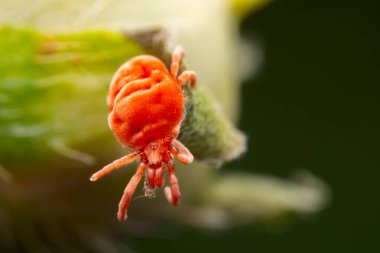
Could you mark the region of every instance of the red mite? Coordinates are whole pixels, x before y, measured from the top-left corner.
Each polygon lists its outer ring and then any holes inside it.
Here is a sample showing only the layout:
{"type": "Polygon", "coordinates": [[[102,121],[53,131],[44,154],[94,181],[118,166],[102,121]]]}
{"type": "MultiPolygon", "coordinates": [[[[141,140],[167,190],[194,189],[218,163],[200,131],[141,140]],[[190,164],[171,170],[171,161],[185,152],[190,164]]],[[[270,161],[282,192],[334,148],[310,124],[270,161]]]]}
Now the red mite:
{"type": "Polygon", "coordinates": [[[164,191],[167,199],[174,206],[179,204],[180,192],[173,161],[174,157],[186,165],[193,161],[193,156],[187,148],[176,139],[179,133],[181,123],[183,118],[184,102],[182,87],[189,79],[192,89],[195,85],[197,79],[194,71],[185,71],[178,76],[179,64],[184,54],[182,47],[178,46],[173,50],[170,72],[162,61],[154,56],[146,55],[138,56],[124,63],[115,74],[111,82],[107,101],[109,110],[108,123],[118,141],[131,153],[116,160],[91,176],[90,180],[95,181],[107,174],[139,158],[140,163],[136,172],[126,187],[119,204],[118,219],[122,221],[126,219],[126,213],[134,192],[145,172],[149,186],[153,189],[162,187],[164,183],[163,174],[167,170],[171,187],[167,186],[164,191]]]}

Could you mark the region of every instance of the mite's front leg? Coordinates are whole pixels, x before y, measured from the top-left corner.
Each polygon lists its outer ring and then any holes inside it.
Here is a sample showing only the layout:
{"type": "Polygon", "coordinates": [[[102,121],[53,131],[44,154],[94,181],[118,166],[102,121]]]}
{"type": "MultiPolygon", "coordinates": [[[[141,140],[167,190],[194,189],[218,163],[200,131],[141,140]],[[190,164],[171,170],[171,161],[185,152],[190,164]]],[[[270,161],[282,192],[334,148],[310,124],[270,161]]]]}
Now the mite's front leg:
{"type": "Polygon", "coordinates": [[[178,180],[175,174],[175,169],[174,164],[169,164],[168,166],[168,170],[170,185],[172,186],[166,186],[164,190],[165,195],[169,203],[173,204],[172,205],[176,206],[179,204],[180,198],[180,191],[179,189],[178,180]]]}
{"type": "Polygon", "coordinates": [[[173,155],[175,157],[180,161],[185,164],[190,164],[193,160],[194,158],[190,151],[179,141],[175,139],[175,140],[172,141],[172,145],[171,152],[173,155]]]}
{"type": "Polygon", "coordinates": [[[164,181],[163,179],[164,169],[163,167],[156,169],[155,176],[155,183],[158,188],[159,188],[163,185],[164,181]]]}
{"type": "Polygon", "coordinates": [[[143,163],[141,163],[138,168],[137,171],[131,179],[124,191],[124,193],[121,199],[119,204],[119,208],[117,216],[120,221],[124,221],[126,219],[127,215],[127,209],[130,203],[132,197],[136,188],[142,177],[147,166],[143,163]]]}
{"type": "Polygon", "coordinates": [[[190,86],[191,88],[195,88],[196,82],[197,80],[196,73],[193,71],[188,70],[183,72],[182,73],[178,78],[177,80],[179,85],[181,86],[188,80],[190,80],[190,86]]]}
{"type": "Polygon", "coordinates": [[[102,169],[92,175],[90,178],[91,181],[96,181],[101,178],[105,175],[115,170],[132,162],[137,158],[138,154],[138,152],[135,152],[116,160],[102,169]]]}
{"type": "Polygon", "coordinates": [[[148,185],[149,183],[150,187],[154,189],[156,187],[155,180],[155,170],[150,168],[148,168],[147,173],[148,185]]]}
{"type": "Polygon", "coordinates": [[[171,68],[170,71],[172,76],[173,76],[175,80],[178,74],[179,66],[179,64],[182,58],[185,54],[185,53],[184,49],[180,46],[176,46],[174,50],[173,49],[172,58],[171,68]]]}

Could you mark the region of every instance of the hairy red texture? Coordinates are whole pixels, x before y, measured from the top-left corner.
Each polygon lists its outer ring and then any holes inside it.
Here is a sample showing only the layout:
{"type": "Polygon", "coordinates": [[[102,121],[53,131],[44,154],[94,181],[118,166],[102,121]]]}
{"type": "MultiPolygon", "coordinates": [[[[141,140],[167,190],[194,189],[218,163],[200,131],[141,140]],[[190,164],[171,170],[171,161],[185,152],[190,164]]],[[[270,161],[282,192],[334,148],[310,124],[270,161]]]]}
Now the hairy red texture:
{"type": "MultiPolygon", "coordinates": [[[[174,78],[169,75],[167,71],[163,71],[154,67],[162,67],[156,62],[159,60],[151,56],[147,58],[153,61],[153,65],[149,67],[144,67],[144,75],[149,75],[146,78],[127,82],[121,86],[120,82],[114,82],[110,89],[110,97],[109,101],[114,101],[114,105],[109,116],[109,124],[119,142],[125,146],[134,149],[138,149],[142,148],[159,137],[170,140],[174,139],[178,134],[179,125],[182,119],[184,106],[183,95],[180,87],[174,78]],[[152,71],[156,71],[153,76],[152,71]],[[114,92],[115,89],[120,92],[114,92]]],[[[135,66],[140,72],[142,64],[149,64],[143,56],[141,56],[129,62],[128,70],[135,66]]],[[[122,81],[128,79],[128,76],[120,80],[122,81]]]]}

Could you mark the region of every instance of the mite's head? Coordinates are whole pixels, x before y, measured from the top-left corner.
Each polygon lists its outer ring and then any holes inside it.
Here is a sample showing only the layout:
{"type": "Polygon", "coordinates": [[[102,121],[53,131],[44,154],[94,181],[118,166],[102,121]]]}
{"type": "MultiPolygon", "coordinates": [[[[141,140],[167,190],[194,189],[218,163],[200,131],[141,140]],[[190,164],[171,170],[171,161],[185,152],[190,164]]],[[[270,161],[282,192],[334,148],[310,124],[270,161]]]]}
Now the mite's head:
{"type": "Polygon", "coordinates": [[[170,144],[166,142],[162,141],[155,141],[150,143],[142,150],[141,157],[142,162],[146,164],[150,168],[155,169],[159,168],[163,166],[163,164],[168,163],[172,158],[170,152],[170,144]]]}

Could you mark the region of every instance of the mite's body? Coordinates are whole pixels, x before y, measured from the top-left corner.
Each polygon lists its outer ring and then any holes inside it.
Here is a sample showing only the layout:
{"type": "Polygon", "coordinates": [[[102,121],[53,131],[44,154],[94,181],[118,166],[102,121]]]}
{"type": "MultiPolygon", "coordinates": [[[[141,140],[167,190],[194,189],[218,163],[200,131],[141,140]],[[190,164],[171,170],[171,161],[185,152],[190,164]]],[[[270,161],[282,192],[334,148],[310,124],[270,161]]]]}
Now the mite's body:
{"type": "Polygon", "coordinates": [[[180,194],[173,161],[173,156],[185,164],[192,163],[193,157],[189,150],[176,139],[178,135],[183,116],[184,106],[184,99],[181,87],[188,79],[193,88],[197,79],[193,71],[185,71],[178,77],[179,62],[184,54],[182,47],[176,47],[172,55],[172,61],[170,73],[163,62],[154,56],[146,55],[135,57],[121,66],[112,79],[107,102],[109,109],[108,123],[120,143],[132,153],[115,161],[91,176],[91,180],[95,181],[106,174],[127,164],[140,157],[140,164],[137,171],[128,184],[119,205],[118,218],[123,221],[126,217],[126,212],[132,196],[144,173],[146,173],[149,186],[154,189],[163,185],[163,175],[167,168],[171,187],[165,187],[165,194],[169,202],[174,205],[178,205],[180,194]]]}

